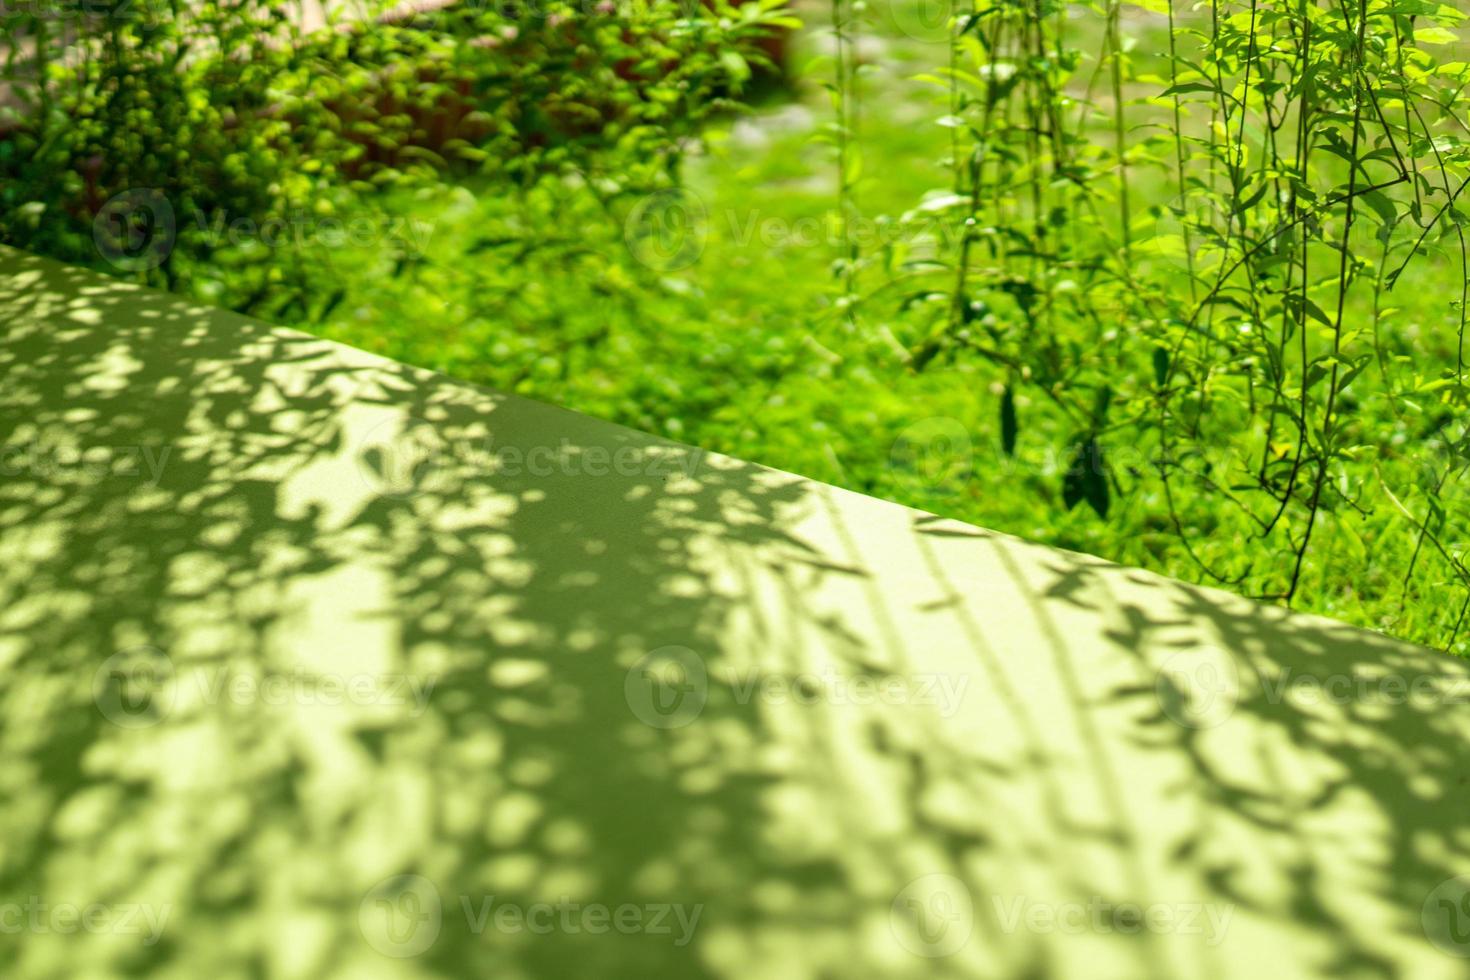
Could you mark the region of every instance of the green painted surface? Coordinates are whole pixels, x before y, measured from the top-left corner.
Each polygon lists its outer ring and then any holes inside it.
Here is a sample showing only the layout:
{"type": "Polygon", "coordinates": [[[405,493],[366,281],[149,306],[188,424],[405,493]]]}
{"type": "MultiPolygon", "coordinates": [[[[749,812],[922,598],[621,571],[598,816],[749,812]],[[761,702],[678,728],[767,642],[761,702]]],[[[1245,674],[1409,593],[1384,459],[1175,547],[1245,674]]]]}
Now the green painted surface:
{"type": "Polygon", "coordinates": [[[328,343],[0,249],[0,960],[8,977],[1028,977],[1470,977],[1470,901],[1455,876],[1470,873],[1470,676],[1466,663],[1335,624],[1038,546],[484,390],[328,343]]]}

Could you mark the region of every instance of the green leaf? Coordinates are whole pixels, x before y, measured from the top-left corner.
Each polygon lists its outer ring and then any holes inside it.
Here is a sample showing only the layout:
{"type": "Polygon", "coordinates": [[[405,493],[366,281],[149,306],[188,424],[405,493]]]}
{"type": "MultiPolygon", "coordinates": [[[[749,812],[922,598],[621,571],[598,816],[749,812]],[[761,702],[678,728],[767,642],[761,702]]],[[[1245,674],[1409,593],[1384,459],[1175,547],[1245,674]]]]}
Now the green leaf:
{"type": "Polygon", "coordinates": [[[1102,450],[1095,436],[1090,435],[1074,444],[1072,454],[1072,462],[1063,479],[1063,500],[1068,510],[1074,509],[1077,504],[1085,500],[1099,517],[1106,518],[1110,501],[1109,489],[1102,450]]]}
{"type": "Polygon", "coordinates": [[[1213,84],[1204,82],[1188,82],[1171,86],[1160,94],[1164,97],[1182,94],[1195,93],[1214,93],[1218,91],[1217,87],[1213,84]]]}
{"type": "Polygon", "coordinates": [[[746,81],[751,75],[751,70],[746,60],[739,52],[732,49],[727,49],[720,54],[720,61],[722,66],[734,82],[738,83],[746,81]]]}
{"type": "Polygon", "coordinates": [[[1369,191],[1362,195],[1364,202],[1374,210],[1385,224],[1393,224],[1397,217],[1397,212],[1391,200],[1380,191],[1369,191]]]}
{"type": "Polygon", "coordinates": [[[1158,387],[1163,388],[1166,384],[1170,363],[1170,355],[1168,350],[1161,346],[1157,346],[1152,354],[1154,374],[1158,387]]]}
{"type": "Polygon", "coordinates": [[[1008,455],[1014,455],[1014,451],[1018,432],[1018,425],[1015,407],[1013,388],[1008,384],[1003,392],[1000,404],[1000,423],[1002,447],[1004,452],[1008,455]]]}
{"type": "Polygon", "coordinates": [[[1412,35],[1416,44],[1450,44],[1458,42],[1459,38],[1454,32],[1442,27],[1417,28],[1412,35]]]}

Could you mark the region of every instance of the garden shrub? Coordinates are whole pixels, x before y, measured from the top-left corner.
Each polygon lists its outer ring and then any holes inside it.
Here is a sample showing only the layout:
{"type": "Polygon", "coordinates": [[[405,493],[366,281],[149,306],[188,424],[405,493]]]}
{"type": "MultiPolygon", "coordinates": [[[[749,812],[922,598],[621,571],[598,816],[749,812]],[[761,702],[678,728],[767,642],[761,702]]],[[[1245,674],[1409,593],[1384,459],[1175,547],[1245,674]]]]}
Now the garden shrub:
{"type": "MultiPolygon", "coordinates": [[[[586,9],[567,1],[489,6],[478,0],[407,14],[386,4],[358,18],[307,31],[284,5],[261,2],[184,4],[157,0],[120,0],[113,6],[36,0],[36,4],[2,8],[0,25],[13,41],[5,73],[9,107],[0,110],[0,241],[94,265],[100,257],[170,288],[181,288],[190,268],[218,264],[219,230],[246,224],[255,229],[375,214],[376,194],[386,189],[463,181],[512,188],[565,177],[602,182],[602,198],[671,184],[687,144],[710,114],[732,108],[753,68],[769,63],[761,42],[792,23],[778,3],[682,5],[672,0],[606,0],[586,9]]],[[[291,279],[293,262],[279,235],[257,262],[259,275],[276,290],[291,279]]],[[[255,308],[262,290],[244,284],[217,298],[247,310],[255,308]]]]}

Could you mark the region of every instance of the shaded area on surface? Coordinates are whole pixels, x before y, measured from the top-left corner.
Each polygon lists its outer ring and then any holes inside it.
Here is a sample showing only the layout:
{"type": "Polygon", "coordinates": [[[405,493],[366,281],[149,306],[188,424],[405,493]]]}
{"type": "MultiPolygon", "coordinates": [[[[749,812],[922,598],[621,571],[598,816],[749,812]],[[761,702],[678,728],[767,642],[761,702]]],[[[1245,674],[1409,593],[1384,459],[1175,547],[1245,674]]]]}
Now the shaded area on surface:
{"type": "Polygon", "coordinates": [[[909,976],[1001,977],[1464,976],[1467,968],[1426,939],[1420,915],[1433,889],[1467,869],[1465,664],[1353,629],[1035,546],[455,381],[0,249],[0,711],[0,900],[146,905],[169,914],[156,944],[116,931],[0,934],[8,976],[536,977],[909,976]],[[511,931],[477,921],[487,905],[566,903],[699,908],[689,943],[662,932],[511,931]],[[1027,926],[1029,908],[1068,909],[1101,901],[1215,912],[1222,933],[1027,926]],[[1307,678],[1421,679],[1419,697],[1314,697],[1307,678]],[[380,912],[424,913],[423,882],[439,903],[433,941],[420,951],[413,930],[375,932],[380,912]],[[856,679],[894,684],[895,697],[860,704],[856,679]]]}

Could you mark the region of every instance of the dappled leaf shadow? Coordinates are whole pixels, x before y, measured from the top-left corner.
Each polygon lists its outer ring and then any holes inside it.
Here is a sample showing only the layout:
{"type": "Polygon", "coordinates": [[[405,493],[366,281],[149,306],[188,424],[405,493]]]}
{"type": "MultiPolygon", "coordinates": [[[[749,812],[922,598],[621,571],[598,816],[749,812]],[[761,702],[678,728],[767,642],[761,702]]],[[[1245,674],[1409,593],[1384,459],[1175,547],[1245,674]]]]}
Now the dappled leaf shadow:
{"type": "Polygon", "coordinates": [[[699,451],[10,252],[0,252],[0,708],[0,895],[7,904],[139,906],[155,918],[64,932],[51,921],[0,937],[11,976],[697,977],[702,976],[1208,977],[1234,975],[1463,976],[1425,937],[1419,915],[1432,890],[1465,869],[1466,709],[1447,694],[1468,675],[1460,662],[1335,625],[1036,546],[699,451]],[[1280,677],[1384,674],[1431,678],[1420,700],[1308,703],[1280,677]],[[1197,926],[1135,928],[1111,910],[1078,931],[1030,915],[1105,903],[1195,910],[1197,926]],[[1211,715],[1174,660],[1234,665],[1240,681],[1211,715]]]}

